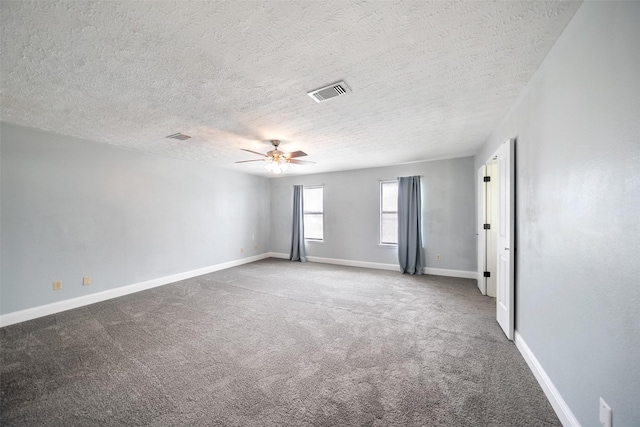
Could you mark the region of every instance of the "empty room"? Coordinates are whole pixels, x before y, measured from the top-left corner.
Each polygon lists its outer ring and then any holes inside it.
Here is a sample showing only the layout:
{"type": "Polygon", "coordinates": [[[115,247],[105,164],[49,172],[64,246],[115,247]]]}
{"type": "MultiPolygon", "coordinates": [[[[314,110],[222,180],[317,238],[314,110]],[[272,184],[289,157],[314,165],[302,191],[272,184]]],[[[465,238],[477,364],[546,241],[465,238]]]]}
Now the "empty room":
{"type": "Polygon", "coordinates": [[[14,426],[509,426],[640,427],[640,1],[139,1],[4,1],[0,2],[0,425],[14,426]]]}

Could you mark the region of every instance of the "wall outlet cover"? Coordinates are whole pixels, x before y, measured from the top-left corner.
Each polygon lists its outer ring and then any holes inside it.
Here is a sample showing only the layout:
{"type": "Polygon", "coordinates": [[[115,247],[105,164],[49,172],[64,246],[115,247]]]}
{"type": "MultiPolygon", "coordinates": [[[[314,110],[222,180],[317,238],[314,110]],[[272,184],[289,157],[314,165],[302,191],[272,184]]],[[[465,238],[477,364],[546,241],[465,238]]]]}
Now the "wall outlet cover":
{"type": "Polygon", "coordinates": [[[601,398],[599,400],[599,416],[600,424],[604,427],[612,427],[612,411],[610,406],[601,398]]]}

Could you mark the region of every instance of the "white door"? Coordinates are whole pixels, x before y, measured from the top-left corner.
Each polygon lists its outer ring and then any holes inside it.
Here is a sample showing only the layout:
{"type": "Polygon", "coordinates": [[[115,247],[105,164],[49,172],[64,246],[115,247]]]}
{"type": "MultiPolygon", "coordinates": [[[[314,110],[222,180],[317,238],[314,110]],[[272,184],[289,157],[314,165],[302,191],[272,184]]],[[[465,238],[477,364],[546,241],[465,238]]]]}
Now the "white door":
{"type": "Polygon", "coordinates": [[[498,199],[498,239],[497,256],[498,260],[497,273],[497,295],[496,299],[497,309],[497,320],[509,340],[514,340],[514,245],[514,223],[513,219],[515,198],[514,193],[514,139],[509,139],[499,147],[496,153],[499,192],[498,199]]]}

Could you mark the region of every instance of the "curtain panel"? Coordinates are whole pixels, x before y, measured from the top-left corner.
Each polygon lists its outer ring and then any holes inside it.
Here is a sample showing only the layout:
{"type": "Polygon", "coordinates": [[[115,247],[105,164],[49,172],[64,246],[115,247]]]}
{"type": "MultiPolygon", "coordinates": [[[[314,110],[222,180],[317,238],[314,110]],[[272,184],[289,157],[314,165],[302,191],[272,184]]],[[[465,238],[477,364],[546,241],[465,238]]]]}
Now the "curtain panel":
{"type": "Polygon", "coordinates": [[[416,274],[419,275],[423,273],[424,259],[421,224],[422,223],[421,212],[421,180],[420,176],[398,177],[398,252],[399,266],[402,273],[416,274]]]}
{"type": "Polygon", "coordinates": [[[295,261],[306,262],[306,257],[304,235],[304,218],[303,195],[303,185],[294,185],[293,200],[293,210],[292,233],[290,256],[290,261],[295,261]]]}

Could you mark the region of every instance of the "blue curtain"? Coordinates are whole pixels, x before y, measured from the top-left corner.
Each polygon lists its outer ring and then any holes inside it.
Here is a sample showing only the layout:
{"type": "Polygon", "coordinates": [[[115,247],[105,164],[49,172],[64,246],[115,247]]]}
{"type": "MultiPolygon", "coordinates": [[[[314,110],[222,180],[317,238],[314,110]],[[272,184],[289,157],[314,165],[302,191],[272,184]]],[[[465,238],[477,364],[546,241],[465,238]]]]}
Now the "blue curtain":
{"type": "Polygon", "coordinates": [[[304,220],[303,197],[303,185],[294,185],[293,204],[292,239],[291,243],[290,260],[295,261],[306,262],[306,257],[304,237],[304,220]]]}
{"type": "Polygon", "coordinates": [[[416,274],[418,275],[422,274],[424,265],[423,261],[424,257],[422,244],[421,219],[421,187],[420,176],[414,176],[410,177],[398,177],[398,256],[400,269],[402,273],[416,274]]]}

